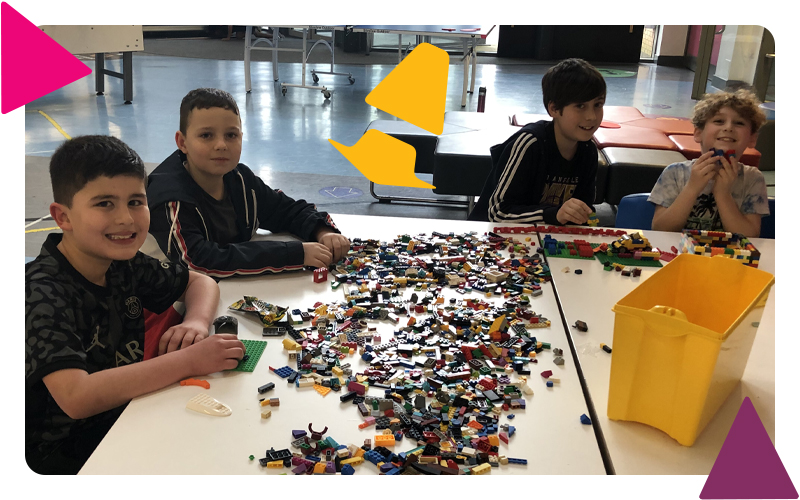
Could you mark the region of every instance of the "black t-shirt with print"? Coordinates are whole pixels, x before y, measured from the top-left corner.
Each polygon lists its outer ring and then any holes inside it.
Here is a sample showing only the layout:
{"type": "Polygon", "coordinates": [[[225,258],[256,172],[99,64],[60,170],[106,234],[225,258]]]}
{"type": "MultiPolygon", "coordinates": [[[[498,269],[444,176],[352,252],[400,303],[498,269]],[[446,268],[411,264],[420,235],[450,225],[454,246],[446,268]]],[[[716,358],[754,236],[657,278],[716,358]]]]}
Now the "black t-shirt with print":
{"type": "Polygon", "coordinates": [[[26,266],[25,316],[26,320],[25,374],[26,380],[26,460],[33,471],[41,473],[76,473],[124,409],[125,405],[85,419],[75,420],[66,415],[51,396],[42,380],[48,374],[65,369],[81,369],[90,374],[103,370],[141,361],[144,347],[144,328],[143,307],[157,314],[167,309],[183,294],[188,282],[188,269],[170,262],[160,262],[139,252],[130,261],[113,261],[106,274],[106,286],[102,287],[90,282],[73,267],[57,248],[62,234],[50,234],[43,245],[40,255],[26,266]]]}

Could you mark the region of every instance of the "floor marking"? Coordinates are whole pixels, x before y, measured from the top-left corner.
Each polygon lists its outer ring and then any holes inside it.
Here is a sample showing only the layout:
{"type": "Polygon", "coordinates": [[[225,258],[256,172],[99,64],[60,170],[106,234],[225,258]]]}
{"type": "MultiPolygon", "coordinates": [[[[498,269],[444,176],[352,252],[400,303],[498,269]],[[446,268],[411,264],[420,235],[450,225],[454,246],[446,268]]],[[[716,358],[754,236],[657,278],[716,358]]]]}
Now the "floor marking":
{"type": "Polygon", "coordinates": [[[59,229],[60,229],[57,225],[56,227],[44,228],[28,230],[25,231],[26,234],[29,233],[37,232],[48,231],[59,229]]]}
{"type": "Polygon", "coordinates": [[[66,139],[70,140],[71,138],[54,120],[41,110],[36,110],[49,121],[66,139]]]}

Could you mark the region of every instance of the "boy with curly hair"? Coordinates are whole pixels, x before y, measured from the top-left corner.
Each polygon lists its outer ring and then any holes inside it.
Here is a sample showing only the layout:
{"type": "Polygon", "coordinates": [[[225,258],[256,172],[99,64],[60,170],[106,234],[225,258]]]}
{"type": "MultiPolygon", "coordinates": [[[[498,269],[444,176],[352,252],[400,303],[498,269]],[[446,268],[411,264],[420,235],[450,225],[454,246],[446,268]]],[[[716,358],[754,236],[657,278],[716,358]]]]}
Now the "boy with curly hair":
{"type": "Polygon", "coordinates": [[[707,93],[693,110],[694,140],[700,144],[702,153],[699,158],[669,165],[661,174],[648,199],[656,205],[651,229],[662,231],[680,231],[684,229],[719,230],[741,234],[748,237],[759,237],[762,217],[769,214],[768,199],[765,180],[758,168],[745,165],[738,161],[746,148],[755,146],[759,128],[765,123],[766,117],[753,93],[742,88],[734,92],[707,93]]]}

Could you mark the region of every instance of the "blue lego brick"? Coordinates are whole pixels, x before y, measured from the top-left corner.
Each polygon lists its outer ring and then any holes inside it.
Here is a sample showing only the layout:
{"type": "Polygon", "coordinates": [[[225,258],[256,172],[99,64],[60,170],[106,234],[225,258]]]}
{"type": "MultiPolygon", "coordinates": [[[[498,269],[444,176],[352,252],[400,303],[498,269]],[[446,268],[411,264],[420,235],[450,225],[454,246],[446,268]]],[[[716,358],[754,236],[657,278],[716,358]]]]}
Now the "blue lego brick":
{"type": "Polygon", "coordinates": [[[511,414],[507,415],[508,420],[509,419],[511,419],[515,418],[515,415],[514,414],[511,414]]]}
{"type": "Polygon", "coordinates": [[[582,414],[580,418],[581,423],[585,425],[591,425],[592,423],[590,419],[586,414],[582,414]]]}
{"type": "Polygon", "coordinates": [[[307,432],[304,430],[293,430],[292,433],[293,439],[298,439],[303,437],[307,435],[307,432]]]}
{"type": "Polygon", "coordinates": [[[385,473],[385,475],[397,475],[401,473],[401,470],[395,467],[395,468],[392,469],[385,473]]]}
{"type": "Polygon", "coordinates": [[[547,381],[546,384],[547,387],[550,388],[554,386],[553,382],[551,381],[547,381]]]}
{"type": "Polygon", "coordinates": [[[514,426],[510,426],[509,424],[508,429],[508,436],[510,437],[515,433],[516,429],[514,426]]]}
{"type": "Polygon", "coordinates": [[[508,459],[509,464],[516,464],[527,465],[527,459],[509,458],[508,459]]]}
{"type": "Polygon", "coordinates": [[[275,369],[274,368],[274,373],[282,378],[286,378],[293,374],[294,370],[287,366],[284,367],[275,369]]]}
{"type": "Polygon", "coordinates": [[[355,473],[355,469],[349,464],[346,464],[342,466],[341,470],[341,474],[344,475],[352,475],[355,473]]]}
{"type": "Polygon", "coordinates": [[[370,462],[376,465],[380,462],[384,462],[385,461],[382,455],[374,450],[371,450],[366,452],[363,456],[365,460],[370,462]]]}

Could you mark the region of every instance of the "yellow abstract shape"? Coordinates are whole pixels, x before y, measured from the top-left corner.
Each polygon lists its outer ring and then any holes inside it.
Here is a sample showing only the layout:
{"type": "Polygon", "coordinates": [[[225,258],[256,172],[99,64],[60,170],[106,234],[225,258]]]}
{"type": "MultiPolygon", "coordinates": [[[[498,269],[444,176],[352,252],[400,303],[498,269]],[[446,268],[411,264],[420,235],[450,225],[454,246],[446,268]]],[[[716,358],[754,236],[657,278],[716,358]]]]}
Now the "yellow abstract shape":
{"type": "Polygon", "coordinates": [[[415,176],[414,170],[416,155],[414,147],[377,130],[368,130],[355,145],[348,147],[329,139],[329,142],[369,180],[377,184],[421,188],[435,189],[435,186],[422,181],[415,176]]]}
{"type": "Polygon", "coordinates": [[[365,97],[366,103],[439,136],[443,130],[449,62],[449,56],[445,51],[427,43],[423,43],[418,46],[365,97]]]}

